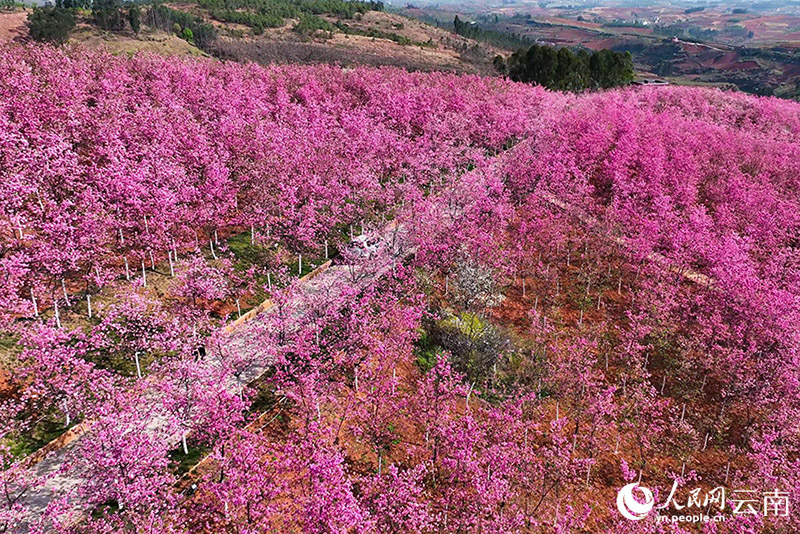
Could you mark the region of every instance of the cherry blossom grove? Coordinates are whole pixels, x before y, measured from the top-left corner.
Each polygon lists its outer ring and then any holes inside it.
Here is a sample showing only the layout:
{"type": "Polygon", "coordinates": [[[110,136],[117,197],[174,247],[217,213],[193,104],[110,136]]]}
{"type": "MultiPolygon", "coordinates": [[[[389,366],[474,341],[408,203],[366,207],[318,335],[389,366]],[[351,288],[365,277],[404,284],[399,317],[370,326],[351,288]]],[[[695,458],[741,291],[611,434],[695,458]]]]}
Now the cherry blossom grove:
{"type": "Polygon", "coordinates": [[[767,506],[767,493],[800,503],[800,256],[800,104],[697,88],[643,88],[569,95],[495,78],[368,68],[263,66],[140,55],[121,57],[74,48],[14,46],[0,53],[0,326],[5,348],[0,433],[0,530],[10,532],[266,533],[271,532],[370,533],[799,532],[799,516],[767,506]],[[719,516],[715,522],[662,523],[655,511],[633,521],[617,510],[618,489],[632,482],[651,489],[659,506],[719,516]],[[756,513],[739,513],[742,491],[758,494],[756,513]],[[727,501],[698,498],[721,486],[727,501]]]}

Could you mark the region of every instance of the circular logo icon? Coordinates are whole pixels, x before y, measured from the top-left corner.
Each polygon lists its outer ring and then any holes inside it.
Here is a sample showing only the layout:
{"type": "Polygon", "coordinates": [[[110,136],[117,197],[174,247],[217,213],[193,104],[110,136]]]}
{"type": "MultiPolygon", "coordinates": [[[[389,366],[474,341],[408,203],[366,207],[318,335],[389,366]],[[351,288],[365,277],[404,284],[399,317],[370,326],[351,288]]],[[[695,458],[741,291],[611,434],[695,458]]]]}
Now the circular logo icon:
{"type": "Polygon", "coordinates": [[[617,498],[617,506],[620,513],[627,519],[636,521],[645,518],[655,505],[653,494],[648,488],[639,486],[638,483],[632,483],[625,486],[619,490],[617,498]],[[632,495],[637,488],[644,496],[644,502],[640,502],[632,495]]]}

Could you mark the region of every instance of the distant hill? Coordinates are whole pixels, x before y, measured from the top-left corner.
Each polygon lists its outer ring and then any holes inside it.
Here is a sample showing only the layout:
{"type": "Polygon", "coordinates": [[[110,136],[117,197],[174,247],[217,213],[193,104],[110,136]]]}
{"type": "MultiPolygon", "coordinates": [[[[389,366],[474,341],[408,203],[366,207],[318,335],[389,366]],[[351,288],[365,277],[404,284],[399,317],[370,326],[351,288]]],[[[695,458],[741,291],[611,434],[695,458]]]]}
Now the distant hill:
{"type": "Polygon", "coordinates": [[[638,9],[633,13],[628,9],[570,7],[566,8],[543,6],[539,4],[515,4],[500,9],[459,5],[407,7],[400,11],[405,15],[424,20],[451,30],[455,16],[461,16],[473,30],[467,35],[490,43],[515,38],[522,47],[534,43],[577,49],[599,50],[608,49],[619,52],[631,52],[638,75],[643,78],[661,77],[680,85],[714,85],[725,88],[735,87],[745,92],[799,99],[800,92],[800,15],[748,14],[717,8],[687,13],[674,7],[638,9]]]}

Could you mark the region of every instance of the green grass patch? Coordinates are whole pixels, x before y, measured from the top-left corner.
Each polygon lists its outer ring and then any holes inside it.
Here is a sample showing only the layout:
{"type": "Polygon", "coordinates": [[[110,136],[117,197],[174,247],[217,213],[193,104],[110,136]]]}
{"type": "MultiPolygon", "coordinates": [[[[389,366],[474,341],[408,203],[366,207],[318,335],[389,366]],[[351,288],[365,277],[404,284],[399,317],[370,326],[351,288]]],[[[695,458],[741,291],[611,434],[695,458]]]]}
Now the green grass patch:
{"type": "Polygon", "coordinates": [[[0,350],[5,351],[20,351],[19,342],[19,337],[11,332],[0,332],[0,350]]]}
{"type": "Polygon", "coordinates": [[[55,413],[51,413],[44,416],[35,423],[28,431],[21,434],[14,434],[6,438],[6,443],[9,447],[12,455],[19,458],[29,456],[66,432],[72,426],[78,423],[78,421],[72,421],[69,427],[65,424],[65,420],[55,413]]]}
{"type": "Polygon", "coordinates": [[[423,329],[419,338],[414,344],[414,353],[416,357],[415,363],[424,374],[435,366],[438,360],[438,356],[442,353],[443,349],[432,338],[427,330],[423,329]]]}
{"type": "Polygon", "coordinates": [[[325,262],[324,256],[307,256],[303,253],[302,258],[302,262],[300,262],[298,257],[294,257],[284,264],[287,267],[288,271],[291,275],[299,278],[308,275],[325,262]]]}
{"type": "MultiPolygon", "coordinates": [[[[120,352],[105,350],[100,350],[88,353],[86,360],[105,370],[111,371],[122,376],[130,377],[134,377],[138,376],[136,365],[136,360],[133,354],[126,352],[120,352]]],[[[139,363],[142,375],[145,375],[147,369],[154,361],[162,359],[165,355],[148,352],[143,352],[139,354],[139,363]]]]}
{"type": "Polygon", "coordinates": [[[90,514],[93,519],[97,520],[101,519],[109,514],[117,514],[120,510],[119,502],[115,500],[111,500],[94,507],[90,514]]]}
{"type": "Polygon", "coordinates": [[[251,243],[251,233],[247,231],[232,236],[228,238],[227,243],[228,248],[234,256],[234,267],[238,270],[243,271],[253,266],[259,266],[267,264],[271,258],[271,254],[268,248],[260,245],[251,243]]]}
{"type": "Polygon", "coordinates": [[[17,364],[18,356],[22,349],[19,343],[19,337],[9,332],[0,331],[0,369],[13,369],[17,364]]]}
{"type": "Polygon", "coordinates": [[[456,315],[449,315],[439,321],[437,326],[441,328],[451,328],[458,331],[471,340],[476,340],[487,330],[488,324],[485,320],[481,319],[477,314],[468,312],[463,312],[456,315]]]}
{"type": "Polygon", "coordinates": [[[273,408],[277,402],[274,387],[264,379],[273,372],[268,370],[268,375],[262,376],[255,384],[251,384],[251,388],[255,391],[248,411],[252,414],[259,414],[267,411],[273,408]]]}
{"type": "Polygon", "coordinates": [[[211,451],[211,447],[207,445],[193,444],[189,444],[188,449],[188,454],[184,452],[182,445],[169,451],[169,457],[172,464],[173,472],[178,476],[182,476],[189,472],[189,470],[195,466],[211,451]]]}

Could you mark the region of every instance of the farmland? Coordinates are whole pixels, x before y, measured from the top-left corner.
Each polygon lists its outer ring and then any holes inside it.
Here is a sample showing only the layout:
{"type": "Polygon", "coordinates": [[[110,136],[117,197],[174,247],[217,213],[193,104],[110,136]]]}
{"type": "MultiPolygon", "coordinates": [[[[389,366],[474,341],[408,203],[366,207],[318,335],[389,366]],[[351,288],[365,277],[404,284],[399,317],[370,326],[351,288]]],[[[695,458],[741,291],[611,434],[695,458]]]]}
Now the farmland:
{"type": "Polygon", "coordinates": [[[400,10],[402,14],[440,25],[444,28],[452,27],[453,16],[459,14],[487,31],[517,36],[530,42],[595,50],[606,49],[631,52],[641,77],[664,77],[673,83],[690,85],[705,84],[728,88],[734,87],[747,92],[797,98],[800,54],[800,12],[792,11],[791,6],[782,10],[767,7],[760,10],[748,9],[746,5],[709,6],[701,9],[669,4],[656,4],[635,8],[609,4],[601,6],[542,7],[531,4],[508,3],[495,8],[480,3],[427,5],[423,2],[400,10]]]}

